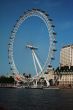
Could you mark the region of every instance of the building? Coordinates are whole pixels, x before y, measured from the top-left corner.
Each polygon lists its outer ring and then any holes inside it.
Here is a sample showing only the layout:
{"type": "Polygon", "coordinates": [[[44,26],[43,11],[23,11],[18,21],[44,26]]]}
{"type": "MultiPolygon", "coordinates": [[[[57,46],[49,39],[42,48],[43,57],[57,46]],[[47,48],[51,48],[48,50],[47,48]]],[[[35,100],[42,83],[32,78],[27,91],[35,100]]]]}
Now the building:
{"type": "Polygon", "coordinates": [[[73,66],[73,44],[71,45],[64,46],[61,50],[60,55],[60,66],[73,66]]]}
{"type": "Polygon", "coordinates": [[[61,78],[60,76],[58,80],[59,82],[59,86],[62,87],[72,87],[73,89],[73,72],[65,72],[63,73],[62,71],[61,78]]]}
{"type": "Polygon", "coordinates": [[[72,87],[73,89],[73,66],[68,67],[70,66],[64,66],[62,67],[58,68],[60,67],[58,67],[55,72],[55,76],[57,80],[59,85],[57,86],[61,87],[65,87],[63,88],[68,87],[72,87]]]}

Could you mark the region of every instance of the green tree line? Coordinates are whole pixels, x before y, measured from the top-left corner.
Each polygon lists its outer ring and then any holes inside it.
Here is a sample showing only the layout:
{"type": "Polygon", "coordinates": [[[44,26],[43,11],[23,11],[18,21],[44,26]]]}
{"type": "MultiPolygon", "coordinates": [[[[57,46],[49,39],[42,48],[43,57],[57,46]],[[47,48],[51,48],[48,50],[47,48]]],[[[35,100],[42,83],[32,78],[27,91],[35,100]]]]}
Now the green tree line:
{"type": "Polygon", "coordinates": [[[15,82],[13,77],[12,76],[8,77],[4,76],[0,76],[0,83],[8,83],[13,84],[15,82]]]}

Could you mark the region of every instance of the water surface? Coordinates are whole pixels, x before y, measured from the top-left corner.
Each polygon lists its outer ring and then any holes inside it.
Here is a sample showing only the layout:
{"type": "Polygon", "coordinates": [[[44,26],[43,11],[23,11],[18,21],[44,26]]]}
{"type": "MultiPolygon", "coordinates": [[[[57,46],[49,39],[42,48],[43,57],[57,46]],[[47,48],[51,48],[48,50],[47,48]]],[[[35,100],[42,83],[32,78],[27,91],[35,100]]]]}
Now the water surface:
{"type": "Polygon", "coordinates": [[[16,88],[17,89],[11,88],[0,88],[0,110],[73,110],[73,90],[69,89],[60,90],[59,88],[59,90],[55,89],[54,90],[48,89],[43,89],[45,90],[39,89],[32,89],[16,88]]]}

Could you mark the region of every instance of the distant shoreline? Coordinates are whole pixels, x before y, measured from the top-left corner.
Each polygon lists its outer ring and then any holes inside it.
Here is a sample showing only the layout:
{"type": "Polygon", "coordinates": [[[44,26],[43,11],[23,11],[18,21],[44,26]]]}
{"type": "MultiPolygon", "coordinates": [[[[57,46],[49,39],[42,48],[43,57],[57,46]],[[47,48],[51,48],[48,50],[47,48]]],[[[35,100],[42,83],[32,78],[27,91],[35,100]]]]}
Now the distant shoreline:
{"type": "Polygon", "coordinates": [[[28,88],[30,87],[19,86],[19,87],[15,85],[3,85],[1,86],[0,84],[0,88],[18,88],[31,89],[73,89],[72,87],[58,87],[56,86],[52,87],[54,86],[40,88],[36,87],[37,88],[30,88],[32,87],[28,88]]]}

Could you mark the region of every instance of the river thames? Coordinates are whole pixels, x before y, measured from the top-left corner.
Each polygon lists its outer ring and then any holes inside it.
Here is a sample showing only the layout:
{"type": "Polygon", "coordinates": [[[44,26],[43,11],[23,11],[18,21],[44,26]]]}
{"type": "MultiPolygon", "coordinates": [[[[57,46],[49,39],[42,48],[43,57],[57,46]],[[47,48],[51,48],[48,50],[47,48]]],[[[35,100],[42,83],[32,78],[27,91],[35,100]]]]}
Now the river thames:
{"type": "Polygon", "coordinates": [[[0,110],[73,110],[73,90],[71,89],[63,89],[65,90],[59,89],[32,89],[16,88],[17,89],[13,88],[0,88],[0,110]]]}

